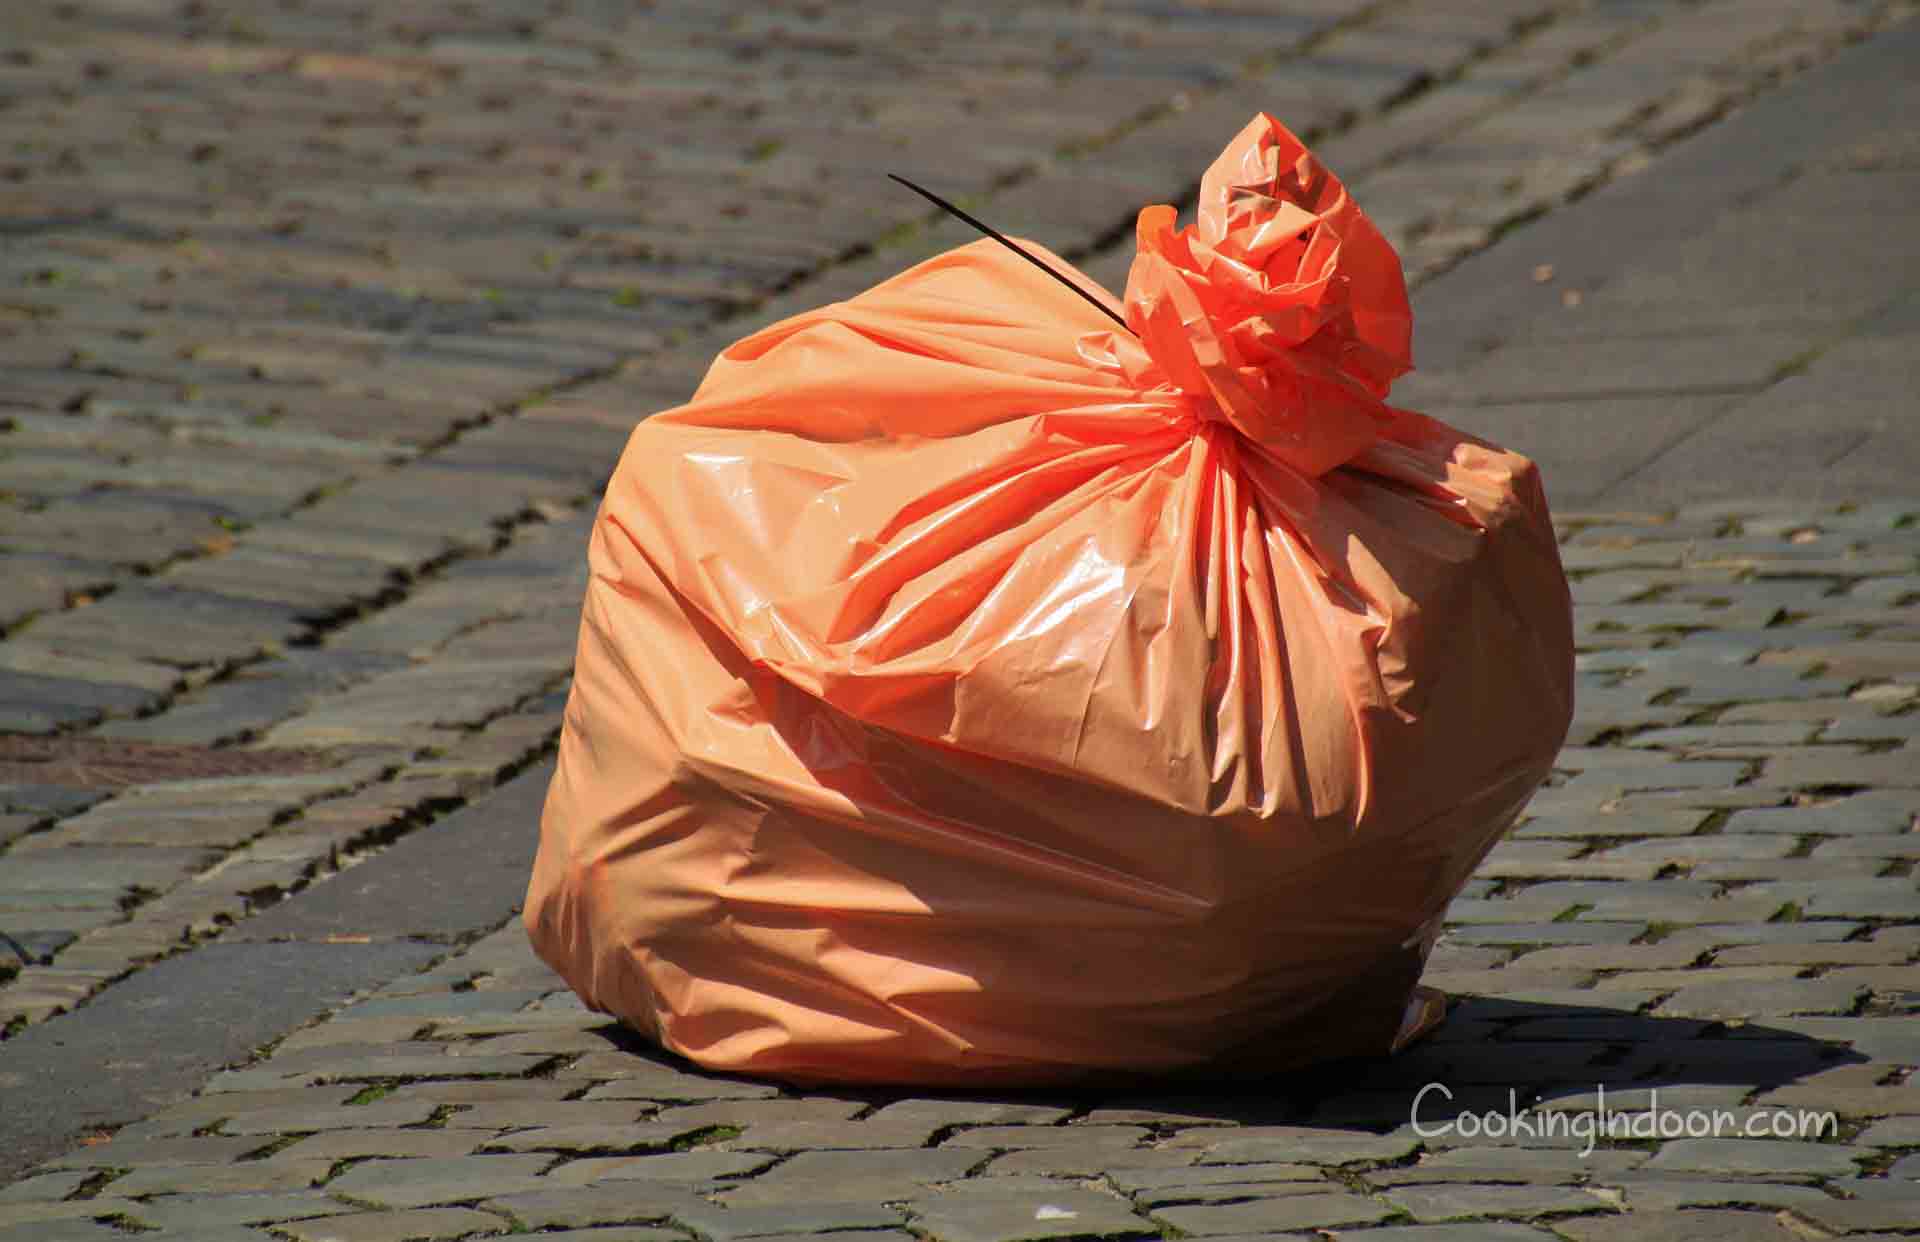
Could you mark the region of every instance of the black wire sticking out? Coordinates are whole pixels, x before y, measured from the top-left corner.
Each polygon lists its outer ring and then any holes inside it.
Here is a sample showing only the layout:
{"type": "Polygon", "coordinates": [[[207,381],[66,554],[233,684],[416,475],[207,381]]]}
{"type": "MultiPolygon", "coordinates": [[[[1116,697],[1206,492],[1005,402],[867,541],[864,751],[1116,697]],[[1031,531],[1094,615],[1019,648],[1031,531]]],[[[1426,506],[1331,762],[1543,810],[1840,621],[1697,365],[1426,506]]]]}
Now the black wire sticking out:
{"type": "Polygon", "coordinates": [[[1070,278],[993,228],[935,194],[899,175],[888,173],[890,178],[925,198],[940,208],[997,241],[1071,290],[1123,328],[1132,331],[1123,318],[1070,278]]]}
{"type": "Polygon", "coordinates": [[[0,931],[0,939],[23,964],[29,966],[51,964],[53,959],[51,953],[44,958],[33,953],[5,931],[0,931]]]}

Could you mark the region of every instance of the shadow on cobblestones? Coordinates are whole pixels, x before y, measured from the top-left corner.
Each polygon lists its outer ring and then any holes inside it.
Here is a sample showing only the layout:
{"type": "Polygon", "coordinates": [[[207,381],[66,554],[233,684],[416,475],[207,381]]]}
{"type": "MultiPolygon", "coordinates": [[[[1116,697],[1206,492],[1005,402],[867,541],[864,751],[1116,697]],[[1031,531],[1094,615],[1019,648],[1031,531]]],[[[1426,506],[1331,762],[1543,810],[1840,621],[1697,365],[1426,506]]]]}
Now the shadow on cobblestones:
{"type": "MultiPolygon", "coordinates": [[[[1619,1008],[1469,997],[1456,1003],[1437,1033],[1393,1057],[1333,1061],[1290,1073],[1252,1077],[1232,1071],[1096,1082],[1070,1088],[954,1090],[825,1087],[804,1090],[808,1098],[831,1097],[881,1109],[905,1100],[939,1099],[1012,1108],[1062,1108],[1091,1120],[1094,1113],[1113,1121],[1119,1112],[1148,1127],[1303,1125],[1321,1134],[1407,1129],[1417,1103],[1420,1126],[1437,1130],[1469,1113],[1533,1109],[1568,1112],[1641,1112],[1653,1107],[1738,1109],[1751,1094],[1790,1085],[1808,1076],[1869,1061],[1846,1044],[1759,1023],[1733,1024],[1643,1015],[1619,1008]]],[[[584,1056],[597,1051],[629,1058],[628,1076],[672,1075],[683,1084],[706,1082],[713,1098],[768,1091],[763,1080],[707,1073],[621,1024],[579,1030],[575,1051],[584,1056]]]]}

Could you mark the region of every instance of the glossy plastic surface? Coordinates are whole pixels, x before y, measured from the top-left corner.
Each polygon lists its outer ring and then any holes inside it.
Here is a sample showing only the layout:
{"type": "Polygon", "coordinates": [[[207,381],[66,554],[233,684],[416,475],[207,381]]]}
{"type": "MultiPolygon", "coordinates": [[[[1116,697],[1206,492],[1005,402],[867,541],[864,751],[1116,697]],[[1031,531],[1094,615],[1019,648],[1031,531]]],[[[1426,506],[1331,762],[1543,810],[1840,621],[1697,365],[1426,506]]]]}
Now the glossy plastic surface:
{"type": "Polygon", "coordinates": [[[1547,773],[1572,714],[1570,604],[1541,487],[1530,462],[1383,400],[1408,361],[1410,320],[1397,257],[1338,184],[1285,129],[1263,115],[1208,170],[1194,227],[1175,232],[1171,208],[1146,209],[1123,311],[1137,338],[990,240],[943,254],[853,299],[771,326],[724,351],[690,404],[638,425],[596,522],[576,673],[525,917],[536,948],[584,998],[703,1065],[809,1082],[1042,1083],[1127,1074],[1257,1072],[1392,1048],[1436,1014],[1412,989],[1445,907],[1547,773]]]}

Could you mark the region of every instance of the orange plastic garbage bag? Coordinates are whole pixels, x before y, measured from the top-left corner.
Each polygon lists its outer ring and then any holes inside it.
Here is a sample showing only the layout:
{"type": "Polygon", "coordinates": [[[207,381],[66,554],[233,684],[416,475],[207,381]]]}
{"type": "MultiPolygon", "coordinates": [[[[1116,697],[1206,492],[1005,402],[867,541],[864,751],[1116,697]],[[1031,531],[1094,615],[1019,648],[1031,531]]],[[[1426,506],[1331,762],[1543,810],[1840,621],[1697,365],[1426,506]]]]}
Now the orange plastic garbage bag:
{"type": "Polygon", "coordinates": [[[1206,173],[1193,227],[1176,231],[1171,207],[1145,209],[1122,312],[1131,331],[987,240],[933,258],[857,297],[777,324],[724,351],[689,404],[636,427],[595,523],[576,670],[524,917],[535,947],[583,998],[704,1066],[804,1082],[1032,1084],[1184,1071],[1254,1073],[1393,1048],[1436,1016],[1415,983],[1446,906],[1547,773],[1571,719],[1570,603],[1542,490],[1531,462],[1383,400],[1409,362],[1410,316],[1397,256],[1333,178],[1280,124],[1258,116],[1206,173]]]}

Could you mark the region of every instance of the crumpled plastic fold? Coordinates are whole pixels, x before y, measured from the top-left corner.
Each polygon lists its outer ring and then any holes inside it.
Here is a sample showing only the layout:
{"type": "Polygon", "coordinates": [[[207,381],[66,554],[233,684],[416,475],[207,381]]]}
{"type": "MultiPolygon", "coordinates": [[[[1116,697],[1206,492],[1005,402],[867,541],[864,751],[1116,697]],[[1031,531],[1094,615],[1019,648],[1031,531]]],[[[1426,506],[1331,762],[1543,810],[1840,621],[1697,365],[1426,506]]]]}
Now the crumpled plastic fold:
{"type": "Polygon", "coordinates": [[[524,918],[536,949],[584,999],[703,1066],[809,1083],[1042,1084],[1137,1075],[1262,1073],[1398,1047],[1439,1019],[1436,997],[1415,986],[1447,905],[1547,774],[1572,717],[1569,597],[1541,484],[1530,461],[1386,401],[1392,380],[1410,367],[1411,317],[1397,256],[1337,181],[1281,124],[1259,115],[1207,171],[1191,228],[1161,206],[1140,213],[1136,259],[1120,304],[1041,246],[1023,243],[1123,315],[1131,332],[989,240],[941,254],[854,298],[767,327],[723,351],[689,404],[640,423],[613,475],[594,528],[576,669],[524,918]]]}

